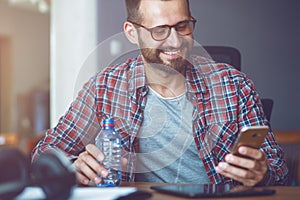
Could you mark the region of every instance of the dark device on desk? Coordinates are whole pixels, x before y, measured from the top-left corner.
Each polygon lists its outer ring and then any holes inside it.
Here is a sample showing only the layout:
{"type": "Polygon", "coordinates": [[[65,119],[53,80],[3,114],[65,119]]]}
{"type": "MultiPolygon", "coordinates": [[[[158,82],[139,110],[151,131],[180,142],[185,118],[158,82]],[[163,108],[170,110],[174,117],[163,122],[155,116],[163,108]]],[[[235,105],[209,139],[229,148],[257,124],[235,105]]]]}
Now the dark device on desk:
{"type": "Polygon", "coordinates": [[[71,188],[76,185],[76,179],[75,172],[69,166],[68,160],[58,153],[54,151],[50,153],[41,154],[37,160],[30,166],[30,162],[28,158],[19,150],[15,148],[9,147],[0,147],[0,199],[14,199],[18,195],[28,186],[38,186],[42,188],[44,192],[47,199],[51,199],[60,200],[68,199],[71,193],[71,188]]]}
{"type": "Polygon", "coordinates": [[[242,156],[238,152],[239,147],[242,146],[246,146],[251,147],[256,149],[260,149],[259,148],[263,142],[267,134],[268,134],[269,128],[268,126],[252,126],[248,127],[243,127],[240,134],[239,134],[237,139],[236,140],[233,148],[231,152],[233,153],[231,154],[242,156]]]}
{"type": "Polygon", "coordinates": [[[184,185],[168,185],[152,186],[151,189],[152,189],[159,192],[176,196],[192,198],[199,198],[222,197],[233,197],[254,196],[274,195],[277,192],[274,190],[242,186],[234,186],[226,184],[222,185],[206,184],[188,184],[184,185]]]}

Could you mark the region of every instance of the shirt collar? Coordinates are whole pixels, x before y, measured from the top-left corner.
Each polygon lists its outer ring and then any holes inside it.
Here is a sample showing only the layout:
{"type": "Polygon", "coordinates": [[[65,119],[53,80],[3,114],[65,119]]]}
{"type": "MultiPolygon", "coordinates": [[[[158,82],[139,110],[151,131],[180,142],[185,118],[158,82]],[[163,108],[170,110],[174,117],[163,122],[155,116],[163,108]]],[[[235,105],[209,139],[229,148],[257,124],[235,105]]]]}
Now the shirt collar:
{"type": "Polygon", "coordinates": [[[207,89],[207,85],[204,76],[203,78],[203,73],[201,73],[201,65],[195,64],[189,64],[186,71],[186,78],[187,88],[188,92],[197,93],[206,93],[207,89]]]}
{"type": "Polygon", "coordinates": [[[146,95],[148,91],[148,87],[146,85],[146,81],[145,70],[143,60],[141,55],[138,56],[138,57],[134,59],[129,63],[130,67],[130,73],[129,86],[129,90],[130,90],[132,95],[137,91],[138,91],[144,96],[146,95]]]}

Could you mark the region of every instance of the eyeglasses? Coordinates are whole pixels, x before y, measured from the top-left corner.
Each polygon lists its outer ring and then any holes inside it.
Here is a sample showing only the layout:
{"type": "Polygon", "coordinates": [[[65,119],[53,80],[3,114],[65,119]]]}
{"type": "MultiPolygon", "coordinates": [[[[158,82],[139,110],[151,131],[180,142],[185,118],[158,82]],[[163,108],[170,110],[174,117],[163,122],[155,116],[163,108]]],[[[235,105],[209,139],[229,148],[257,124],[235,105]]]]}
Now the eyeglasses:
{"type": "Polygon", "coordinates": [[[174,27],[178,34],[182,36],[188,35],[192,33],[194,31],[195,23],[197,22],[196,19],[192,18],[193,19],[181,21],[176,24],[171,26],[169,25],[165,25],[157,26],[152,28],[148,28],[140,24],[127,20],[129,22],[135,25],[143,28],[150,32],[153,39],[157,41],[161,41],[167,39],[169,36],[171,32],[171,29],[174,27]]]}

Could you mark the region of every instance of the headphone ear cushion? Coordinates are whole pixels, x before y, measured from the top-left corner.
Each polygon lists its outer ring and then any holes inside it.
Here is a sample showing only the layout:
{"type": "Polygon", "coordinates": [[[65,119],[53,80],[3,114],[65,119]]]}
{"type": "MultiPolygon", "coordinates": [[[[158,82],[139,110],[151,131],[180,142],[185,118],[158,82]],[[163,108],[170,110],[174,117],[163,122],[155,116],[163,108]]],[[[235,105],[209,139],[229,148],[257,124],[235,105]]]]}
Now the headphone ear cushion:
{"type": "Polygon", "coordinates": [[[29,182],[30,178],[29,177],[29,168],[30,164],[29,162],[29,158],[27,159],[25,155],[22,152],[15,148],[9,147],[1,147],[0,150],[0,199],[12,199],[22,192],[26,186],[29,182]]]}
{"type": "Polygon", "coordinates": [[[36,161],[32,163],[32,173],[35,183],[42,188],[48,200],[49,199],[68,199],[71,194],[73,185],[76,185],[76,181],[75,170],[74,171],[71,165],[71,162],[61,155],[61,151],[60,153],[55,151],[50,153],[40,155],[36,161]]]}

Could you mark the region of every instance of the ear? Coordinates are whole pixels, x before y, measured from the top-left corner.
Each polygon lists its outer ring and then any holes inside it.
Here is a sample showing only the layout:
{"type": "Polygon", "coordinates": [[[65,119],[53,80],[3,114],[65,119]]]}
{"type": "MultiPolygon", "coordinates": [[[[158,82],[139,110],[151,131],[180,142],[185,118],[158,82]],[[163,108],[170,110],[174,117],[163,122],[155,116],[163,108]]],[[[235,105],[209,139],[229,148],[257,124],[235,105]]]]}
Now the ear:
{"type": "Polygon", "coordinates": [[[124,25],[123,28],[126,36],[129,41],[134,44],[138,44],[138,35],[137,30],[132,23],[131,23],[127,21],[123,23],[125,24],[124,25]]]}

